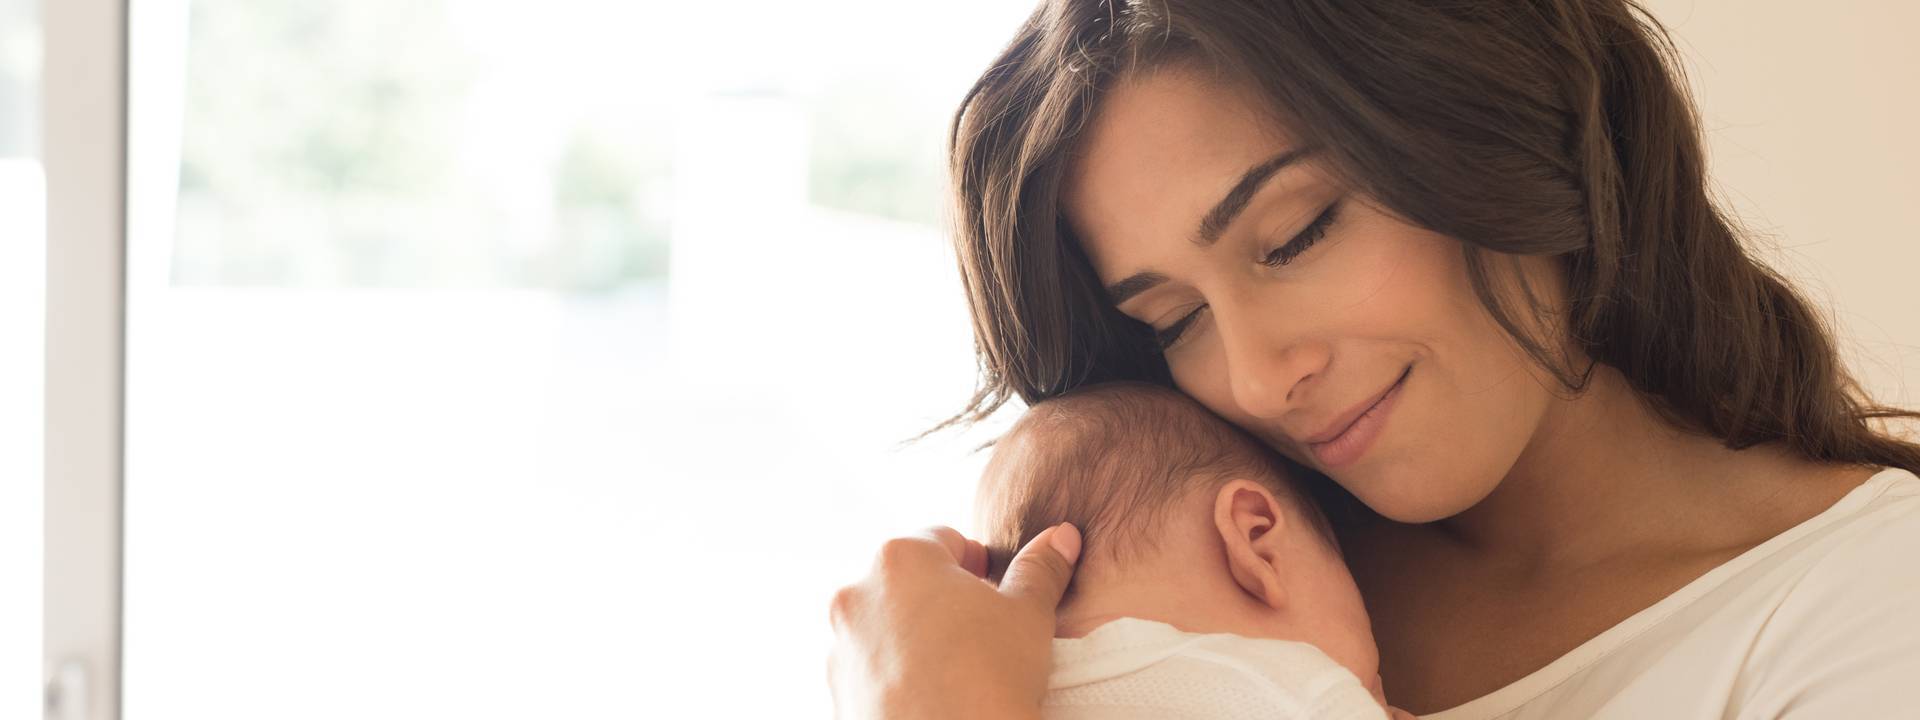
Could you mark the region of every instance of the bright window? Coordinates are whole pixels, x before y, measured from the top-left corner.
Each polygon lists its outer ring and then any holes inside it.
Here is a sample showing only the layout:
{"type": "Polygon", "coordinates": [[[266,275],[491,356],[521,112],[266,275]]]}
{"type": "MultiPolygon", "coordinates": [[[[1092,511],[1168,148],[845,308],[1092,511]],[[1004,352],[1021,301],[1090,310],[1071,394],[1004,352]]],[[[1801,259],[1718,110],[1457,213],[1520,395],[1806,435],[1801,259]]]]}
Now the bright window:
{"type": "Polygon", "coordinates": [[[953,106],[1031,6],[1016,2],[683,3],[568,0],[550,3],[192,0],[174,21],[134,25],[134,34],[181,45],[179,68],[136,66],[133,92],[177,98],[179,114],[134,115],[133,143],[177,143],[178,174],[134,182],[131,203],[153,209],[130,251],[125,690],[127,717],[274,718],[561,717],[826,717],[827,598],[862,572],[881,538],[931,523],[966,525],[984,431],[901,444],[958,409],[973,389],[970,330],[940,215],[944,134],[953,106]]]}
{"type": "Polygon", "coordinates": [[[0,0],[0,349],[0,468],[0,585],[7,589],[0,593],[0,714],[27,716],[40,707],[43,546],[43,391],[45,259],[45,189],[39,147],[41,46],[43,37],[39,0],[0,0]]]}

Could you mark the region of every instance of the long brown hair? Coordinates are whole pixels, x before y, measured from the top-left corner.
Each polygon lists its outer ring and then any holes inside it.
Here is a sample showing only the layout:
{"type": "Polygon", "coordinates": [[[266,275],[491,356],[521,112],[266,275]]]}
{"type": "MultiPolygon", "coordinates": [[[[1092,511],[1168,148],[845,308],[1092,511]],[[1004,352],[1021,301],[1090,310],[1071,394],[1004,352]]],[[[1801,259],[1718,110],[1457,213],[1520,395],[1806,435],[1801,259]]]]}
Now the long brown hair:
{"type": "MultiPolygon", "coordinates": [[[[982,385],[951,426],[984,418],[1016,396],[1030,404],[1092,382],[1129,379],[1169,384],[1166,366],[1141,325],[1114,310],[1061,215],[1060,197],[1069,158],[1102,93],[1128,74],[1178,62],[1254,90],[1297,140],[1322,150],[1338,179],[1410,222],[1461,241],[1471,284],[1493,318],[1571,393],[1584,390],[1592,373],[1553,349],[1570,346],[1616,369],[1671,422],[1738,448],[1779,440],[1808,459],[1920,469],[1920,446],[1895,436],[1882,423],[1920,413],[1874,404],[1844,368],[1824,317],[1779,275],[1750,256],[1734,223],[1710,197],[1699,125],[1671,39],[1657,20],[1631,0],[1489,0],[1437,3],[1328,0],[1043,0],[967,95],[953,121],[949,144],[958,258],[971,308],[982,385]],[[1534,339],[1489,282],[1494,261],[1514,256],[1553,256],[1565,274],[1565,342],[1534,339]]],[[[1519,312],[1544,313],[1537,299],[1519,312]]]]}

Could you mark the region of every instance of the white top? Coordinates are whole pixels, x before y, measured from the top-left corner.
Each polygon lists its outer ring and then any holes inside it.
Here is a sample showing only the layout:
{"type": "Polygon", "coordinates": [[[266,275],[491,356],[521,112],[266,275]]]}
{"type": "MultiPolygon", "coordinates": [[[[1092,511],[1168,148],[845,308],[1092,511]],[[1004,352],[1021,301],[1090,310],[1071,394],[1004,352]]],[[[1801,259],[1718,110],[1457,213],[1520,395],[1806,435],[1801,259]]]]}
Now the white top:
{"type": "Polygon", "coordinates": [[[1424,718],[1438,720],[1562,718],[1793,719],[1920,717],[1920,478],[1904,470],[1881,471],[1820,514],[1725,563],[1533,673],[1493,693],[1424,718]]]}
{"type": "Polygon", "coordinates": [[[1386,712],[1354,674],[1308,643],[1228,635],[1186,633],[1168,624],[1125,617],[1102,625],[1083,638],[1053,640],[1053,669],[1042,711],[1046,720],[1322,720],[1385,720],[1386,712]]]}

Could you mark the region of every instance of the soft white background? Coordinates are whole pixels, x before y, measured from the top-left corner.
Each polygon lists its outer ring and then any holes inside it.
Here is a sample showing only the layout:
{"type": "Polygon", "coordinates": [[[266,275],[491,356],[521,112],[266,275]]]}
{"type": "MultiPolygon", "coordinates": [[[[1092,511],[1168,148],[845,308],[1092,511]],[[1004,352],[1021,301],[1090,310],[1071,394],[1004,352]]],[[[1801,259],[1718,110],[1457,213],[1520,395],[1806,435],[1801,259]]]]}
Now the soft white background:
{"type": "Polygon", "coordinates": [[[1819,3],[1725,0],[1657,0],[1646,4],[1670,27],[1685,54],[1707,132],[1713,173],[1731,208],[1761,234],[1757,247],[1776,249],[1768,257],[1832,309],[1856,372],[1879,399],[1909,407],[1920,405],[1920,300],[1913,277],[1920,264],[1920,217],[1912,209],[1920,194],[1920,139],[1912,131],[1920,110],[1920,46],[1910,41],[1909,30],[1920,24],[1920,4],[1879,0],[1847,0],[1819,3]]]}
{"type": "MultiPolygon", "coordinates": [[[[430,129],[462,162],[447,191],[382,202],[372,190],[349,198],[282,188],[214,196],[175,190],[176,172],[142,179],[130,343],[126,699],[130,717],[825,717],[826,596],[861,573],[880,538],[931,523],[964,525],[980,433],[898,444],[960,405],[972,387],[967,322],[939,227],[924,214],[862,212],[862,202],[821,201],[813,120],[881,108],[904,133],[863,139],[874,157],[933,152],[949,107],[1027,10],[1022,2],[944,3],[873,1],[811,4],[559,3],[540,7],[456,1],[447,27],[477,84],[427,110],[430,129]],[[674,184],[639,203],[668,218],[672,262],[665,279],[579,286],[500,275],[520,257],[568,259],[559,211],[529,199],[552,196],[565,133],[608,106],[620,110],[595,130],[614,145],[670,127],[674,184]],[[407,231],[350,252],[332,231],[356,213],[407,231]],[[355,258],[400,246],[409,254],[358,267],[355,258]],[[871,79],[851,95],[836,93],[838,78],[871,79]],[[232,263],[292,256],[286,268],[232,263]],[[736,51],[774,47],[778,64],[736,51]]],[[[1831,305],[1857,371],[1883,400],[1920,403],[1920,320],[1908,278],[1920,261],[1920,221],[1908,209],[1920,190],[1920,143],[1908,130],[1919,106],[1920,52],[1906,37],[1920,11],[1906,2],[1652,1],[1687,53],[1720,186],[1773,259],[1831,305]]],[[[6,707],[37,704],[30,619],[38,615],[37,492],[38,261],[31,83],[0,84],[0,126],[13,133],[0,161],[0,340],[1,528],[6,707]]],[[[31,79],[38,69],[30,3],[0,4],[0,76],[31,79]]],[[[209,114],[184,110],[135,118],[135,143],[176,143],[209,114]]],[[[148,67],[135,90],[192,103],[190,51],[182,47],[175,74],[148,67]]],[[[303,170],[301,156],[267,155],[230,162],[270,178],[303,170]]],[[[348,128],[374,111],[320,97],[321,120],[348,128]]],[[[400,14],[399,4],[355,3],[360,12],[400,14]]]]}
{"type": "Polygon", "coordinates": [[[138,179],[129,364],[125,706],[132,717],[825,717],[826,599],[864,570],[879,539],[930,524],[966,524],[980,433],[901,444],[958,409],[972,391],[970,335],[953,263],[935,223],[936,183],[920,209],[847,198],[864,183],[817,171],[863,151],[887,182],[914,183],[913,167],[936,171],[946,113],[1026,9],[1016,4],[844,3],[840,5],[561,2],[541,11],[472,0],[420,5],[338,3],[310,34],[246,3],[195,0],[181,78],[139,64],[137,89],[182,83],[183,114],[135,112],[135,154],[180,136],[183,173],[138,179]],[[194,41],[244,48],[250,16],[264,37],[309,38],[341,72],[283,71],[347,99],[279,96],[280,79],[222,64],[194,41]],[[622,251],[577,224],[633,233],[628,212],[666,218],[671,257],[665,277],[608,278],[579,268],[622,251]],[[281,138],[302,134],[395,156],[373,167],[281,138]],[[370,98],[347,72],[400,84],[399,110],[351,105],[370,98]],[[567,182],[627,183],[603,207],[570,205],[567,182]],[[605,165],[580,180],[568,152],[586,127],[605,165]],[[642,166],[665,138],[671,185],[613,162],[623,155],[642,166]],[[822,135],[826,118],[864,124],[853,146],[822,135]],[[903,144],[864,114],[881,114],[921,145],[903,144]],[[320,168],[347,178],[335,186],[310,180],[320,168]],[[249,112],[284,124],[262,133],[249,112]],[[357,56],[356,42],[388,54],[357,56]],[[229,94],[257,94],[257,109],[229,94]]]}
{"type": "Polygon", "coordinates": [[[42,416],[44,280],[44,182],[38,157],[40,27],[38,0],[0,0],[0,717],[36,717],[41,703],[42,530],[42,416]]]}

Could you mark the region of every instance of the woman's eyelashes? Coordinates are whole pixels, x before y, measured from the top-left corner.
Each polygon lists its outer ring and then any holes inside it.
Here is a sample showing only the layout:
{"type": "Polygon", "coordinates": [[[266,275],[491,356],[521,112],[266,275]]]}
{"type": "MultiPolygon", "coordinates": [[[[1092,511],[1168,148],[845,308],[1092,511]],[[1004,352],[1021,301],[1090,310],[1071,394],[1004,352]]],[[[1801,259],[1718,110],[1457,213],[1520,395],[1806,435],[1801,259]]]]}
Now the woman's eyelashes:
{"type": "Polygon", "coordinates": [[[1285,244],[1268,252],[1261,260],[1261,264],[1271,267],[1285,266],[1324,237],[1329,227],[1336,218],[1341,202],[1337,200],[1330,204],[1305,228],[1285,244]]]}
{"type": "MultiPolygon", "coordinates": [[[[1260,264],[1270,267],[1278,267],[1286,265],[1324,238],[1329,228],[1337,218],[1341,202],[1337,200],[1330,204],[1305,228],[1283,245],[1270,251],[1260,260],[1260,264]]],[[[1154,336],[1157,344],[1163,351],[1176,345],[1207,308],[1207,304],[1201,304],[1164,329],[1154,330],[1154,336]]]]}
{"type": "Polygon", "coordinates": [[[1190,326],[1208,306],[1203,304],[1196,307],[1164,330],[1156,330],[1154,334],[1156,342],[1163,351],[1175,345],[1190,326]]]}

